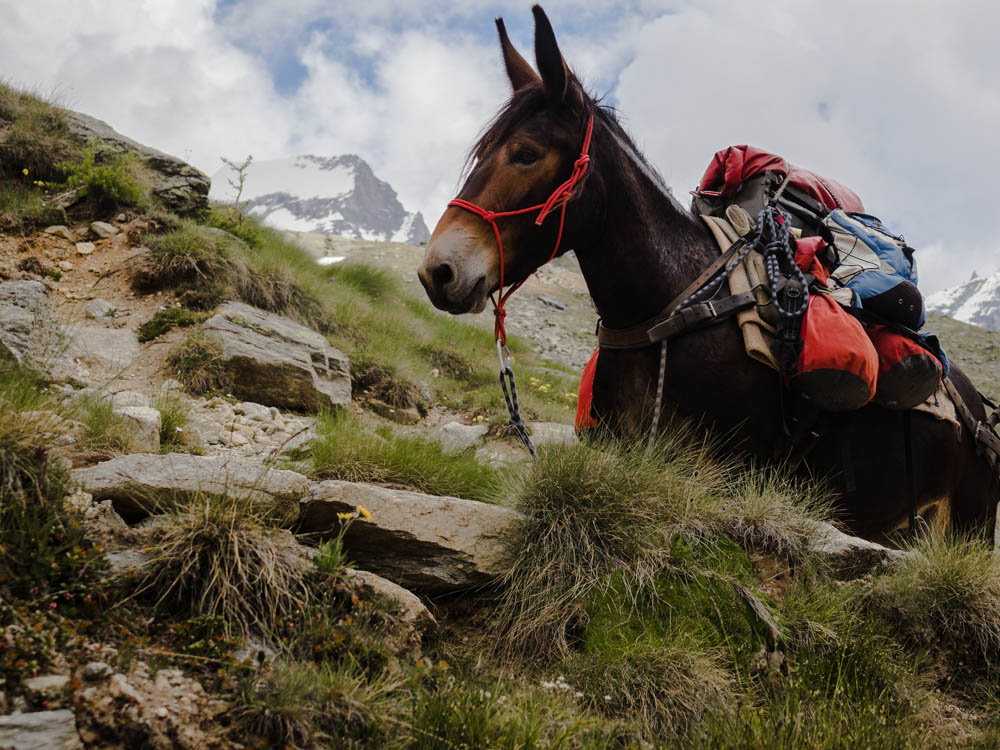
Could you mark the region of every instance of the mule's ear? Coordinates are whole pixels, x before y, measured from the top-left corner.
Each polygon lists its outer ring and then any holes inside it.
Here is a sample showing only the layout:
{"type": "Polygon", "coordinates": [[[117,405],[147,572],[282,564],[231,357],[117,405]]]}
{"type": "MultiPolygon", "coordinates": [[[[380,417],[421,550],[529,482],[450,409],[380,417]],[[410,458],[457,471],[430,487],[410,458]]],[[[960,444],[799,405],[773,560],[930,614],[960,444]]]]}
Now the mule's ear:
{"type": "Polygon", "coordinates": [[[536,61],[541,77],[546,96],[550,104],[556,106],[563,104],[565,100],[570,81],[570,74],[558,47],[552,26],[540,5],[535,5],[532,9],[535,20],[535,49],[536,61]]]}
{"type": "Polygon", "coordinates": [[[514,47],[509,38],[502,18],[496,18],[495,22],[497,27],[504,63],[514,92],[533,82],[539,80],[537,73],[532,69],[530,65],[518,52],[514,47]]]}

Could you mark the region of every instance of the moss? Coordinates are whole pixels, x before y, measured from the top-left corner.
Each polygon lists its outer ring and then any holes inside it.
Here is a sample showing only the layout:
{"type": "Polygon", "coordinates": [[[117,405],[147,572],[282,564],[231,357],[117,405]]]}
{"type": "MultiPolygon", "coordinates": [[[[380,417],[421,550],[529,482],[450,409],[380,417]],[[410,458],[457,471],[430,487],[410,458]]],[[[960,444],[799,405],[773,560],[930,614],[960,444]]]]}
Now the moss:
{"type": "Polygon", "coordinates": [[[138,331],[138,340],[143,343],[153,340],[176,327],[189,327],[205,320],[209,316],[204,313],[199,313],[183,308],[175,307],[157,311],[150,320],[140,325],[138,331]]]}

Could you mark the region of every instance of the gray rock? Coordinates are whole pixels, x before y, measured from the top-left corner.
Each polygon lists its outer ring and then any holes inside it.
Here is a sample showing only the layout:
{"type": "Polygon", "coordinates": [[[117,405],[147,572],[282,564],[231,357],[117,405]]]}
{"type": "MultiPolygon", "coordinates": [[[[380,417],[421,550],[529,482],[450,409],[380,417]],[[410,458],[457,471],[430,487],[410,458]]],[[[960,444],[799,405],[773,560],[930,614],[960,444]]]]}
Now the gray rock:
{"type": "Polygon", "coordinates": [[[820,558],[823,562],[836,577],[846,580],[861,576],[880,566],[891,564],[905,558],[908,553],[901,550],[890,549],[879,544],[857,537],[850,536],[828,523],[817,522],[807,540],[807,548],[820,558]]]}
{"type": "Polygon", "coordinates": [[[59,269],[63,272],[68,272],[74,270],[74,265],[72,262],[65,260],[61,260],[56,264],[59,269]]]}
{"type": "Polygon", "coordinates": [[[134,454],[119,457],[72,473],[72,483],[93,495],[95,501],[111,499],[117,511],[127,520],[141,518],[153,510],[173,507],[179,498],[197,493],[249,498],[264,503],[297,503],[309,493],[310,483],[305,477],[292,471],[271,469],[250,460],[225,456],[198,456],[180,453],[162,455],[134,454]]]}
{"type": "Polygon", "coordinates": [[[70,242],[75,242],[76,238],[72,231],[64,225],[54,225],[46,228],[45,232],[62,238],[70,242]]]}
{"type": "Polygon", "coordinates": [[[114,305],[106,300],[97,298],[90,301],[86,306],[85,310],[87,317],[93,319],[101,321],[107,318],[113,318],[115,314],[116,309],[114,305]]]}
{"type": "Polygon", "coordinates": [[[364,401],[364,405],[373,412],[384,418],[399,424],[408,425],[413,425],[418,423],[422,418],[418,410],[413,407],[395,407],[380,400],[373,398],[369,398],[364,401]]]}
{"type": "Polygon", "coordinates": [[[442,426],[438,432],[438,439],[446,451],[457,452],[480,445],[488,432],[488,426],[484,424],[474,425],[465,425],[458,422],[451,422],[442,426]]]}
{"type": "Polygon", "coordinates": [[[0,370],[16,365],[22,365],[33,368],[43,369],[54,360],[63,346],[63,333],[57,323],[53,309],[47,297],[46,287],[39,281],[25,281],[0,282],[0,370]]]}
{"type": "Polygon", "coordinates": [[[245,401],[239,403],[234,406],[234,413],[244,415],[251,420],[263,422],[270,422],[272,418],[271,408],[252,402],[245,401]]]}
{"type": "Polygon", "coordinates": [[[437,621],[419,598],[410,591],[397,584],[369,571],[349,569],[345,572],[349,579],[359,582],[376,594],[387,598],[395,602],[398,608],[396,612],[403,623],[416,628],[436,625],[437,621]]]}
{"type": "Polygon", "coordinates": [[[84,256],[92,254],[96,248],[95,244],[92,242],[76,242],[75,248],[78,255],[84,256]]]}
{"type": "Polygon", "coordinates": [[[151,406],[151,401],[148,396],[140,392],[131,390],[123,390],[110,393],[110,401],[113,409],[117,409],[134,406],[143,407],[147,407],[151,406]]]}
{"type": "Polygon", "coordinates": [[[461,590],[484,583],[501,571],[502,550],[499,538],[506,527],[519,516],[516,512],[502,507],[463,499],[427,495],[422,493],[384,488],[372,485],[330,480],[316,484],[301,503],[299,530],[328,538],[336,535],[342,525],[336,513],[351,512],[359,505],[365,506],[372,515],[372,521],[358,520],[352,524],[344,540],[348,553],[360,566],[414,591],[434,593],[461,590]]]}
{"type": "Polygon", "coordinates": [[[107,664],[103,662],[90,662],[83,667],[82,672],[83,679],[90,682],[94,682],[101,681],[110,677],[114,670],[107,664]]]}
{"type": "Polygon", "coordinates": [[[348,357],[330,345],[321,334],[286,318],[266,312],[242,303],[230,302],[222,306],[217,314],[203,323],[202,330],[207,336],[221,343],[223,364],[231,379],[233,394],[242,399],[270,406],[295,409],[309,409],[346,406],[352,397],[348,357]]]}
{"type": "Polygon", "coordinates": [[[134,430],[133,449],[139,452],[148,453],[156,453],[160,447],[160,433],[162,426],[162,418],[159,411],[151,407],[135,406],[125,406],[113,410],[113,413],[125,418],[134,430]]]}
{"type": "Polygon", "coordinates": [[[140,550],[126,550],[119,552],[108,553],[104,556],[108,566],[108,573],[113,577],[123,577],[137,572],[150,562],[151,558],[149,555],[140,550]]]}
{"type": "Polygon", "coordinates": [[[59,710],[16,714],[0,717],[0,747],[4,750],[83,750],[83,745],[77,732],[74,714],[69,710],[59,710]]]}
{"type": "Polygon", "coordinates": [[[94,235],[101,239],[107,239],[119,233],[120,230],[116,227],[108,223],[100,221],[95,221],[90,224],[90,228],[94,235]]]}
{"type": "Polygon", "coordinates": [[[84,114],[68,111],[70,131],[83,143],[96,139],[106,149],[119,153],[134,153],[149,171],[150,193],[173,212],[183,216],[200,213],[208,209],[209,178],[197,169],[179,159],[139,143],[117,132],[106,123],[84,114]]]}
{"type": "Polygon", "coordinates": [[[528,425],[532,441],[535,446],[570,444],[576,441],[574,426],[551,422],[530,422],[528,425]]]}
{"type": "Polygon", "coordinates": [[[131,364],[139,352],[139,343],[135,333],[127,329],[115,329],[97,325],[68,326],[65,331],[70,340],[66,350],[66,358],[71,364],[75,374],[87,380],[96,381],[105,381],[115,376],[131,364]]]}
{"type": "Polygon", "coordinates": [[[29,698],[37,705],[46,700],[51,701],[61,698],[70,681],[69,675],[47,674],[23,680],[29,698]]]}

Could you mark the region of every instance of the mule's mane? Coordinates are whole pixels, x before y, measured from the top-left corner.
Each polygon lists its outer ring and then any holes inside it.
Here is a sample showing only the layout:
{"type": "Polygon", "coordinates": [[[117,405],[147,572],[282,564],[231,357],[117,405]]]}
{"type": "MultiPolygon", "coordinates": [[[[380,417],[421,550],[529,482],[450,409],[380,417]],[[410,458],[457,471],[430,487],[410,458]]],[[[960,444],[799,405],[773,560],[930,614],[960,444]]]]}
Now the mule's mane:
{"type": "MultiPolygon", "coordinates": [[[[514,130],[521,124],[544,111],[548,105],[541,83],[531,83],[514,93],[486,127],[469,151],[463,171],[466,175],[476,162],[481,161],[510,138],[514,130]]],[[[612,106],[603,104],[599,97],[584,94],[585,103],[595,112],[595,119],[608,129],[616,146],[635,162],[640,171],[682,211],[687,211],[677,201],[661,174],[646,158],[620,123],[617,110],[612,106]]],[[[574,84],[579,85],[574,76],[574,84]]]]}

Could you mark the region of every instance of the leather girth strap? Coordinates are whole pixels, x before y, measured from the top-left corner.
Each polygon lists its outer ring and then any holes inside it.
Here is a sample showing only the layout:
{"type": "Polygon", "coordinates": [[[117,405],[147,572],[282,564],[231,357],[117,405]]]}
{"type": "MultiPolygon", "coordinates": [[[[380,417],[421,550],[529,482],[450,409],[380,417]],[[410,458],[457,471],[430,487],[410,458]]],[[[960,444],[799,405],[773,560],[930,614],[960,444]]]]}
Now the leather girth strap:
{"type": "Polygon", "coordinates": [[[986,453],[988,461],[1000,473],[1000,436],[993,430],[994,417],[990,417],[986,422],[978,420],[968,407],[962,395],[954,385],[950,378],[945,378],[944,385],[956,408],[961,420],[972,436],[980,453],[986,453]]]}
{"type": "Polygon", "coordinates": [[[757,299],[752,290],[720,299],[697,303],[676,311],[679,306],[724,268],[745,244],[738,241],[706,268],[699,277],[680,293],[658,314],[636,325],[620,329],[606,328],[600,320],[597,327],[598,343],[600,347],[610,349],[636,349],[649,346],[685,332],[721,321],[756,304],[757,299]]]}

